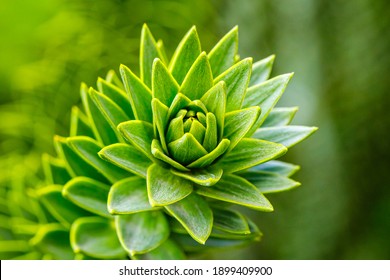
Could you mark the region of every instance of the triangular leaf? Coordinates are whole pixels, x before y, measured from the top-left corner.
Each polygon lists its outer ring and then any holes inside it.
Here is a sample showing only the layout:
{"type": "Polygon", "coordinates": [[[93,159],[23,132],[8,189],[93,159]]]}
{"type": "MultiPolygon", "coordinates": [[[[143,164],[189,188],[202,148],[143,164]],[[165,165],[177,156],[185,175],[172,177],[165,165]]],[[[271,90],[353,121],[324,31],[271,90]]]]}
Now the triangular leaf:
{"type": "Polygon", "coordinates": [[[203,147],[209,152],[213,150],[217,145],[219,136],[218,133],[217,121],[215,115],[212,113],[207,113],[206,120],[206,129],[203,142],[203,147]]]}
{"type": "Polygon", "coordinates": [[[138,177],[132,177],[120,181],[114,184],[110,190],[108,200],[108,209],[111,214],[131,214],[146,211],[154,210],[159,209],[151,206],[148,199],[148,195],[146,185],[146,180],[138,177]]]}
{"type": "Polygon", "coordinates": [[[197,32],[194,25],[187,33],[179,44],[171,60],[169,67],[169,69],[173,76],[180,85],[183,81],[185,76],[192,65],[201,52],[201,48],[200,43],[197,32]]]}
{"type": "Polygon", "coordinates": [[[133,175],[128,172],[101,159],[98,154],[102,147],[94,140],[90,138],[82,136],[76,137],[69,137],[66,141],[69,146],[86,162],[91,166],[97,170],[101,174],[102,174],[112,183],[116,182],[116,181],[127,177],[133,175]]]}
{"type": "Polygon", "coordinates": [[[107,182],[107,179],[92,166],[78,153],[73,150],[67,143],[67,139],[59,136],[54,136],[54,144],[58,155],[63,161],[68,172],[72,177],[81,176],[89,177],[97,180],[103,182],[107,182]]]}
{"type": "Polygon", "coordinates": [[[276,107],[278,108],[273,108],[261,126],[262,128],[264,127],[268,127],[285,126],[290,124],[295,115],[298,110],[298,107],[276,107]]]}
{"type": "Polygon", "coordinates": [[[273,173],[267,172],[259,172],[250,171],[246,172],[240,173],[240,175],[249,181],[259,189],[263,193],[272,193],[285,191],[297,187],[301,185],[300,183],[286,177],[281,176],[273,173]]]}
{"type": "Polygon", "coordinates": [[[260,107],[255,106],[248,108],[229,112],[225,116],[225,124],[223,133],[223,137],[230,140],[230,145],[227,151],[231,151],[250,129],[260,114],[260,107]]]}
{"type": "Polygon", "coordinates": [[[251,171],[262,171],[267,172],[276,173],[282,176],[286,176],[289,177],[295,174],[300,168],[300,166],[285,162],[274,160],[255,166],[248,170],[251,171]]]}
{"type": "Polygon", "coordinates": [[[48,186],[38,190],[40,191],[38,193],[40,199],[52,216],[54,217],[62,224],[66,227],[70,227],[70,226],[77,218],[91,215],[90,213],[82,209],[71,202],[65,199],[62,195],[62,186],[52,185],[53,186],[48,186]]]}
{"type": "Polygon", "coordinates": [[[151,143],[154,138],[153,125],[147,122],[136,120],[132,121],[121,123],[118,127],[118,129],[121,133],[125,139],[142,152],[152,160],[155,159],[154,158],[151,152],[151,143]]]}
{"type": "Polygon", "coordinates": [[[88,93],[88,89],[86,85],[82,83],[81,88],[81,99],[86,113],[88,117],[91,128],[94,134],[97,141],[105,145],[107,145],[118,142],[117,132],[113,128],[108,122],[105,116],[101,112],[100,110],[92,100],[88,93]]]}
{"type": "Polygon", "coordinates": [[[152,143],[152,148],[151,146],[152,153],[154,157],[167,163],[175,168],[179,170],[185,171],[189,171],[189,169],[185,167],[171,158],[166,155],[163,150],[159,141],[155,139],[154,139],[152,143]]]}
{"type": "Polygon", "coordinates": [[[76,220],[72,226],[70,234],[70,242],[75,253],[82,253],[94,258],[107,259],[116,259],[125,257],[127,253],[122,247],[118,239],[113,221],[99,217],[87,217],[76,220]]]}
{"type": "Polygon", "coordinates": [[[117,234],[122,245],[130,255],[141,254],[146,253],[156,248],[168,239],[169,235],[169,229],[167,221],[162,212],[158,211],[151,211],[149,212],[144,212],[127,215],[120,215],[116,217],[117,234]]]}
{"type": "Polygon", "coordinates": [[[153,63],[152,80],[152,88],[153,98],[156,98],[164,104],[169,107],[177,94],[179,89],[179,85],[169,72],[165,65],[159,59],[155,59],[153,63]]]}
{"type": "Polygon", "coordinates": [[[168,148],[169,152],[175,160],[184,165],[189,164],[198,159],[208,154],[207,152],[202,146],[195,138],[191,133],[185,133],[181,138],[168,144],[168,148]]]}
{"type": "Polygon", "coordinates": [[[131,105],[134,115],[136,119],[146,121],[152,123],[152,111],[151,106],[152,94],[149,88],[143,84],[141,80],[127,67],[124,65],[120,65],[120,71],[125,88],[128,95],[130,99],[131,105]]]}
{"type": "MultiPolygon", "coordinates": [[[[217,77],[215,78],[214,82],[215,84],[221,81],[225,81],[227,88],[226,95],[227,93],[226,112],[240,109],[243,102],[249,81],[251,73],[252,63],[252,58],[247,58],[234,65],[217,77]]],[[[251,105],[255,106],[256,104],[251,105]]]]}
{"type": "Polygon", "coordinates": [[[152,80],[152,68],[153,62],[155,58],[162,58],[160,51],[154,38],[146,24],[144,24],[141,32],[140,55],[140,67],[141,79],[145,85],[151,88],[152,80]]]}
{"type": "Polygon", "coordinates": [[[261,83],[267,80],[269,77],[271,73],[273,64],[275,59],[275,55],[272,55],[259,61],[253,64],[252,73],[249,85],[250,87],[261,83]]]}
{"type": "Polygon", "coordinates": [[[213,215],[211,210],[206,201],[195,193],[192,194],[181,200],[171,205],[165,206],[165,209],[175,218],[179,221],[188,232],[194,240],[202,244],[204,244],[208,238],[211,232],[213,221],[213,215]]]}
{"type": "Polygon", "coordinates": [[[84,209],[91,212],[104,217],[111,217],[107,209],[107,204],[108,194],[110,186],[91,179],[86,177],[76,177],[68,182],[64,187],[62,191],[62,195],[67,199],[71,201],[75,204],[84,209]]]}
{"type": "Polygon", "coordinates": [[[74,106],[72,108],[71,115],[70,132],[70,136],[88,136],[93,138],[94,136],[93,132],[91,128],[87,117],[82,113],[78,107],[74,106]]]}
{"type": "Polygon", "coordinates": [[[213,85],[213,78],[211,69],[206,53],[202,52],[191,67],[186,76],[180,88],[180,92],[187,96],[189,99],[194,100],[200,99],[213,85]]]}
{"type": "Polygon", "coordinates": [[[273,211],[273,208],[269,201],[265,198],[257,188],[249,182],[243,178],[239,176],[231,174],[226,174],[220,181],[211,188],[198,188],[197,193],[203,196],[209,197],[215,199],[237,204],[251,208],[256,210],[265,211],[273,211]]]}
{"type": "Polygon", "coordinates": [[[255,139],[243,138],[237,145],[234,149],[227,154],[223,158],[217,165],[217,166],[221,168],[226,172],[234,172],[242,170],[281,156],[287,151],[287,148],[280,144],[275,143],[267,141],[255,139]]]}
{"type": "Polygon", "coordinates": [[[225,153],[225,152],[228,148],[230,145],[230,140],[226,139],[223,139],[218,145],[215,149],[206,155],[198,159],[187,166],[189,168],[202,168],[210,165],[215,160],[220,156],[225,153]]]}
{"type": "Polygon", "coordinates": [[[161,145],[166,153],[168,152],[167,145],[165,137],[165,133],[167,129],[168,121],[168,107],[161,103],[158,99],[154,98],[152,101],[153,117],[153,124],[154,130],[156,137],[158,133],[161,145]]]}
{"type": "Polygon", "coordinates": [[[238,50],[238,27],[236,26],[226,34],[214,47],[210,52],[208,56],[213,73],[213,76],[217,76],[229,68],[234,64],[235,60],[238,50]]]}
{"type": "Polygon", "coordinates": [[[302,141],[308,137],[315,132],[318,128],[317,127],[295,126],[279,126],[277,127],[260,128],[256,131],[253,136],[254,138],[261,139],[273,142],[279,143],[289,148],[302,141]]]}
{"type": "Polygon", "coordinates": [[[130,119],[118,105],[117,105],[110,99],[101,93],[98,92],[92,88],[89,89],[89,94],[91,98],[95,104],[99,109],[113,129],[116,129],[117,125],[122,122],[126,121],[130,119]]]}
{"type": "Polygon", "coordinates": [[[180,110],[188,106],[191,104],[191,100],[187,97],[181,93],[178,93],[175,97],[169,109],[169,114],[168,112],[169,117],[167,118],[171,119],[174,118],[178,114],[180,110]]]}
{"type": "Polygon", "coordinates": [[[173,169],[171,169],[171,172],[177,176],[178,176],[191,181],[195,183],[196,184],[204,186],[211,186],[218,182],[221,177],[222,177],[223,171],[222,169],[216,168],[209,168],[207,169],[198,169],[192,170],[189,172],[184,172],[173,169]]]}
{"type": "Polygon", "coordinates": [[[287,85],[293,74],[284,74],[271,79],[265,82],[258,85],[252,87],[248,89],[243,105],[243,108],[254,106],[259,106],[262,110],[260,115],[251,129],[246,136],[250,136],[259,128],[282,95],[287,85]]]}
{"type": "Polygon", "coordinates": [[[98,154],[101,158],[121,168],[131,172],[145,178],[146,177],[147,169],[152,162],[146,155],[136,148],[130,145],[126,144],[119,143],[104,147],[98,154]]]}
{"type": "Polygon", "coordinates": [[[190,194],[193,190],[192,183],[188,181],[169,172],[169,170],[157,164],[153,164],[148,168],[147,181],[147,187],[148,191],[149,201],[152,206],[162,206],[174,203],[184,198],[190,194]]]}
{"type": "Polygon", "coordinates": [[[224,81],[220,81],[206,93],[204,95],[201,100],[206,107],[208,111],[214,114],[216,118],[217,123],[218,135],[218,140],[220,140],[222,136],[223,131],[225,114],[226,102],[226,86],[224,81]]]}
{"type": "Polygon", "coordinates": [[[115,73],[115,77],[121,85],[122,88],[104,80],[102,78],[98,78],[97,84],[98,90],[110,99],[118,106],[122,109],[125,114],[131,119],[134,119],[134,115],[132,110],[130,101],[126,93],[123,89],[123,85],[115,73]]]}
{"type": "Polygon", "coordinates": [[[240,213],[236,211],[227,209],[213,207],[214,223],[213,228],[221,230],[232,233],[241,234],[249,234],[250,232],[248,223],[244,216],[240,213]]]}

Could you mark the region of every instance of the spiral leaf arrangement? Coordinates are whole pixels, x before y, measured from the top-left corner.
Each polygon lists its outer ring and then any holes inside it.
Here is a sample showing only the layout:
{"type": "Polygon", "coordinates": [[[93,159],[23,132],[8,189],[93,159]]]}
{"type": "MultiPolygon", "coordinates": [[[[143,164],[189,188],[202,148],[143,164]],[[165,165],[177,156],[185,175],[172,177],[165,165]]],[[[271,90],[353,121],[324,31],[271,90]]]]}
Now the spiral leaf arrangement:
{"type": "Polygon", "coordinates": [[[57,258],[84,258],[117,259],[130,257],[134,259],[183,259],[189,254],[215,248],[244,245],[260,238],[262,234],[253,222],[241,212],[237,205],[261,211],[273,211],[272,205],[264,195],[291,189],[301,184],[289,178],[300,168],[295,165],[274,160],[286,153],[287,149],[311,135],[317,128],[289,125],[298,108],[274,108],[293,74],[284,74],[268,80],[275,56],[270,56],[253,64],[251,58],[238,59],[238,27],[234,28],[223,37],[209,53],[202,51],[196,28],[191,28],[179,44],[171,60],[167,59],[162,42],[155,40],[145,24],[141,34],[140,63],[140,78],[124,65],[119,66],[121,79],[111,70],[105,79],[99,78],[96,89],[81,85],[82,111],[75,106],[72,111],[70,137],[55,136],[54,141],[58,157],[44,155],[43,160],[48,186],[39,189],[37,196],[51,218],[40,228],[30,243],[57,258]]]}

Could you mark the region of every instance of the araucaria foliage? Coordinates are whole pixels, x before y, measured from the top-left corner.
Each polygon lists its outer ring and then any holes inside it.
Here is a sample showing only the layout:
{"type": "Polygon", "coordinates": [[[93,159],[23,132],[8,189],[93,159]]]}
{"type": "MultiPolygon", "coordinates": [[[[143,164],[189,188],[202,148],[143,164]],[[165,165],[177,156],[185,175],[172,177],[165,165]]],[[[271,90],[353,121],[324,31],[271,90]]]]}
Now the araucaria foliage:
{"type": "Polygon", "coordinates": [[[112,259],[130,258],[139,259],[181,259],[194,252],[203,252],[217,247],[240,246],[260,239],[261,233],[253,222],[241,212],[237,205],[261,211],[273,211],[273,207],[265,195],[297,187],[300,183],[288,178],[300,168],[295,165],[274,160],[286,153],[287,149],[312,134],[317,128],[289,125],[298,108],[274,108],[293,74],[284,74],[268,80],[275,56],[271,56],[252,64],[252,58],[240,59],[238,55],[238,27],[234,28],[221,39],[209,53],[202,51],[196,29],[192,27],[179,44],[172,58],[168,60],[161,41],[156,41],[145,24],[141,36],[139,77],[125,65],[120,66],[120,78],[111,70],[105,79],[99,78],[96,89],[82,85],[81,94],[83,109],[73,108],[69,138],[55,136],[56,158],[44,155],[45,172],[49,185],[39,190],[38,196],[51,218],[51,222],[42,226],[33,239],[33,245],[58,258],[72,257],[112,259]],[[61,245],[44,246],[49,241],[70,244],[68,249],[61,245]],[[52,248],[58,248],[53,254],[52,248]]]}

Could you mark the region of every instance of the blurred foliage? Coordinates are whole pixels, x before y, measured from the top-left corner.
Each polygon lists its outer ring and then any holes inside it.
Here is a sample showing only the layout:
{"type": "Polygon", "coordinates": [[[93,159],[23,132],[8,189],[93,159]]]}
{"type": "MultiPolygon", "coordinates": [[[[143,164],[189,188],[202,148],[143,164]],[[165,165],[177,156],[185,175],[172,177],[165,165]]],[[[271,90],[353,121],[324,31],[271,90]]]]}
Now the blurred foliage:
{"type": "Polygon", "coordinates": [[[271,199],[276,202],[274,217],[259,216],[258,222],[264,230],[264,240],[249,251],[241,252],[254,258],[289,259],[390,259],[390,190],[389,186],[390,130],[390,104],[388,75],[390,66],[390,35],[390,3],[386,1],[376,1],[362,0],[350,1],[272,0],[255,1],[249,0],[239,1],[229,0],[219,24],[224,28],[232,23],[240,25],[242,49],[247,53],[254,53],[261,57],[276,53],[275,72],[295,71],[295,75],[281,102],[288,105],[297,104],[301,107],[295,120],[301,122],[321,127],[317,134],[299,147],[292,148],[290,159],[302,164],[302,171],[295,177],[302,182],[302,187],[292,192],[290,197],[275,196],[271,199]]]}
{"type": "MultiPolygon", "coordinates": [[[[180,38],[191,25],[197,25],[206,49],[215,43],[218,37],[235,25],[239,25],[241,58],[253,53],[256,60],[274,53],[277,55],[273,76],[293,70],[295,75],[280,104],[300,106],[295,122],[319,126],[320,130],[310,140],[291,150],[284,160],[300,163],[303,169],[296,177],[303,185],[286,196],[275,195],[271,198],[277,211],[271,215],[259,215],[256,222],[264,231],[264,240],[250,248],[224,253],[213,257],[236,259],[240,258],[287,259],[390,259],[390,220],[389,155],[390,101],[389,95],[390,41],[390,2],[383,0],[328,1],[298,0],[283,1],[279,0],[176,1],[170,0],[162,1],[44,0],[36,2],[16,0],[0,4],[0,25],[2,32],[0,50],[0,172],[0,215],[9,215],[13,192],[8,191],[11,185],[20,193],[24,187],[33,188],[39,180],[35,175],[40,165],[40,153],[50,151],[53,133],[65,134],[68,127],[70,107],[78,102],[78,88],[81,81],[90,83],[111,68],[116,69],[121,62],[136,68],[141,24],[147,22],[155,34],[161,34],[170,54],[180,38]]],[[[0,236],[5,239],[12,238],[12,231],[1,225],[0,236]]]]}

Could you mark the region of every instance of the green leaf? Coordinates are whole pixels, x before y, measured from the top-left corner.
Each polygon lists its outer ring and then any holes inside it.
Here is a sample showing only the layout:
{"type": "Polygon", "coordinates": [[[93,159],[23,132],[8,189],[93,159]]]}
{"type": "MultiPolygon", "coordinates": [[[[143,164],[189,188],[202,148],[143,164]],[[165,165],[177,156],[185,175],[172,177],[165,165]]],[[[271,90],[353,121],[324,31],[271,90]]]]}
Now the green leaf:
{"type": "Polygon", "coordinates": [[[216,118],[218,133],[218,140],[220,140],[222,136],[223,132],[225,114],[226,102],[226,85],[224,81],[220,81],[213,87],[209,91],[204,94],[201,100],[206,107],[208,111],[214,114],[216,118]]]}
{"type": "MultiPolygon", "coordinates": [[[[106,82],[111,84],[111,85],[115,86],[120,89],[123,90],[124,90],[124,88],[123,84],[120,79],[117,75],[115,71],[114,70],[110,70],[107,72],[106,79],[105,77],[106,82]]],[[[103,93],[107,94],[109,97],[108,93],[107,93],[103,91],[103,93]]],[[[113,98],[112,99],[115,101],[113,98]]],[[[99,88],[99,85],[98,86],[99,88]]]]}
{"type": "Polygon", "coordinates": [[[178,46],[171,60],[169,67],[169,69],[173,76],[180,85],[183,81],[185,76],[194,62],[201,52],[201,47],[197,32],[195,26],[193,26],[184,37],[178,46]]]}
{"type": "Polygon", "coordinates": [[[147,181],[147,186],[149,201],[152,206],[163,206],[174,203],[182,199],[191,194],[192,190],[193,190],[192,183],[180,177],[176,176],[169,172],[169,170],[157,164],[153,164],[148,168],[147,181]]]}
{"type": "MultiPolygon", "coordinates": [[[[234,65],[217,77],[215,78],[214,82],[215,84],[221,81],[225,81],[227,87],[226,96],[227,94],[226,111],[227,112],[240,109],[243,102],[249,81],[251,73],[252,63],[252,58],[247,58],[234,65]]],[[[252,104],[253,107],[257,104],[252,104]]]]}
{"type": "Polygon", "coordinates": [[[171,168],[171,172],[175,175],[183,178],[193,182],[196,184],[204,186],[211,186],[218,182],[221,177],[222,177],[223,171],[222,169],[216,168],[209,168],[205,169],[198,169],[192,170],[188,172],[179,171],[171,168]]]}
{"type": "Polygon", "coordinates": [[[260,171],[276,173],[282,176],[286,176],[289,177],[295,174],[300,168],[300,166],[289,163],[284,162],[275,160],[271,160],[273,161],[266,162],[262,164],[253,167],[248,171],[260,171]]]}
{"type": "Polygon", "coordinates": [[[229,112],[225,116],[225,125],[223,133],[224,138],[228,138],[230,141],[230,145],[228,151],[231,151],[250,129],[260,114],[260,107],[256,107],[252,107],[244,109],[229,112]]]}
{"type": "Polygon", "coordinates": [[[225,153],[225,152],[228,148],[230,145],[230,140],[226,139],[223,139],[218,145],[215,149],[206,155],[198,159],[187,166],[189,168],[203,168],[210,165],[220,156],[225,153]]]}
{"type": "Polygon", "coordinates": [[[298,107],[279,107],[277,108],[273,108],[272,110],[265,120],[261,127],[268,127],[285,126],[290,124],[295,115],[298,110],[298,107]]]}
{"type": "Polygon", "coordinates": [[[93,167],[88,163],[86,161],[80,154],[75,152],[68,144],[67,139],[59,136],[54,136],[54,143],[56,150],[58,154],[65,164],[67,170],[71,177],[81,176],[88,177],[104,182],[108,180],[93,167]]]}
{"type": "Polygon", "coordinates": [[[80,135],[92,137],[93,139],[94,135],[93,132],[90,126],[87,116],[86,116],[82,113],[78,107],[74,106],[72,108],[71,115],[70,132],[70,136],[80,136],[80,135]]]}
{"type": "Polygon", "coordinates": [[[45,225],[42,225],[33,239],[30,240],[30,243],[40,251],[45,254],[49,254],[55,258],[53,259],[64,260],[70,260],[74,259],[74,254],[71,248],[69,238],[69,232],[62,227],[61,225],[57,224],[49,224],[45,225]]]}
{"type": "Polygon", "coordinates": [[[168,65],[169,60],[168,60],[164,45],[163,41],[160,38],[157,42],[157,47],[159,50],[161,55],[161,59],[164,64],[167,65],[168,65]]]}
{"type": "Polygon", "coordinates": [[[187,97],[184,95],[180,93],[178,93],[175,97],[169,109],[168,115],[168,119],[172,119],[173,118],[178,114],[181,109],[185,108],[191,104],[191,100],[187,97]]]}
{"type": "Polygon", "coordinates": [[[73,223],[70,234],[70,239],[71,245],[75,253],[82,253],[94,258],[107,259],[116,259],[125,257],[127,253],[122,247],[118,239],[113,221],[99,217],[87,217],[85,218],[80,218],[73,223]]]}
{"type": "Polygon", "coordinates": [[[168,239],[168,240],[161,244],[160,246],[153,250],[145,254],[141,255],[136,259],[140,260],[182,260],[186,259],[186,257],[184,253],[178,244],[175,243],[172,239],[168,239]]]}
{"type": "Polygon", "coordinates": [[[150,89],[152,82],[152,68],[153,62],[155,58],[161,58],[162,56],[160,51],[154,38],[146,24],[144,24],[141,32],[140,55],[140,65],[141,79],[150,89]]]}
{"type": "Polygon", "coordinates": [[[274,210],[271,204],[255,186],[243,178],[239,176],[231,174],[225,174],[218,183],[211,188],[197,188],[197,194],[219,200],[237,204],[251,208],[257,210],[269,212],[274,210]]]}
{"type": "Polygon", "coordinates": [[[217,123],[215,116],[213,113],[207,113],[206,122],[206,127],[203,143],[203,147],[209,152],[213,150],[217,145],[219,136],[218,134],[218,130],[217,123]]]}
{"type": "Polygon", "coordinates": [[[100,78],[98,78],[97,85],[98,90],[106,96],[122,109],[122,110],[130,119],[134,119],[134,115],[131,106],[130,101],[128,97],[123,89],[123,85],[115,73],[115,78],[120,85],[121,86],[117,86],[100,78]]]}
{"type": "Polygon", "coordinates": [[[186,76],[180,88],[180,92],[187,96],[189,99],[194,100],[200,99],[213,85],[213,78],[211,69],[206,53],[202,52],[191,67],[186,76]]]}
{"type": "Polygon", "coordinates": [[[88,89],[86,85],[82,83],[81,88],[81,98],[85,111],[87,115],[93,132],[97,141],[105,145],[107,145],[118,142],[117,132],[113,128],[108,122],[105,116],[101,112],[100,110],[93,101],[88,93],[88,89]]]}
{"type": "Polygon", "coordinates": [[[166,155],[162,149],[160,142],[158,140],[154,139],[152,142],[152,148],[151,146],[152,153],[154,156],[154,157],[167,163],[175,168],[179,170],[185,171],[189,171],[189,169],[185,167],[171,158],[166,155]]]}
{"type": "Polygon", "coordinates": [[[188,232],[194,240],[204,245],[211,232],[213,221],[213,215],[211,210],[206,201],[195,193],[192,194],[181,200],[171,205],[165,206],[165,209],[175,218],[179,221],[188,232]]]}
{"type": "Polygon", "coordinates": [[[110,186],[103,184],[98,181],[93,180],[89,178],[83,177],[76,177],[67,183],[62,190],[62,195],[67,199],[71,201],[78,206],[86,210],[101,216],[106,217],[112,217],[108,212],[107,207],[108,191],[109,193],[110,186]]]}
{"type": "Polygon", "coordinates": [[[113,129],[115,130],[118,124],[125,121],[129,120],[129,118],[121,108],[110,99],[101,93],[98,92],[92,88],[89,89],[89,94],[91,98],[97,107],[98,107],[102,114],[106,119],[113,129]]]}
{"type": "Polygon", "coordinates": [[[132,177],[120,181],[114,184],[110,190],[108,198],[108,209],[111,214],[131,214],[146,211],[154,210],[159,209],[151,206],[148,199],[148,195],[146,185],[146,180],[138,177],[132,177]]]}
{"type": "Polygon", "coordinates": [[[259,128],[282,95],[288,83],[293,75],[293,73],[278,76],[260,84],[252,87],[247,90],[246,96],[243,104],[243,108],[254,106],[259,106],[262,110],[260,115],[251,129],[246,135],[247,137],[250,136],[259,128]]]}
{"type": "Polygon", "coordinates": [[[185,133],[181,138],[175,141],[168,144],[168,149],[173,158],[180,163],[184,165],[189,164],[203,156],[207,155],[207,151],[203,148],[201,144],[197,141],[193,135],[189,133],[185,133]]]}
{"type": "Polygon", "coordinates": [[[77,218],[85,216],[90,216],[91,214],[77,206],[71,202],[65,199],[62,195],[62,187],[57,185],[53,185],[42,188],[38,190],[38,195],[43,204],[53,217],[54,217],[62,224],[66,227],[69,227],[77,218]]]}
{"type": "Polygon", "coordinates": [[[267,80],[270,76],[275,58],[275,55],[272,55],[259,61],[253,64],[252,73],[249,85],[250,87],[261,83],[267,80]]]}
{"type": "Polygon", "coordinates": [[[159,138],[163,149],[166,153],[168,152],[167,145],[165,137],[165,133],[167,129],[168,121],[168,107],[166,106],[157,99],[153,98],[152,102],[153,116],[153,122],[154,132],[157,137],[157,133],[158,131],[159,138]]]}
{"type": "Polygon", "coordinates": [[[169,107],[174,99],[179,90],[179,85],[169,72],[165,65],[159,59],[155,59],[153,63],[152,80],[152,88],[153,98],[157,98],[160,101],[165,105],[169,107]]]}
{"type": "Polygon", "coordinates": [[[118,129],[126,140],[142,152],[152,160],[155,159],[154,158],[151,152],[151,144],[154,137],[153,125],[145,121],[133,120],[134,121],[129,121],[122,123],[118,126],[118,129]]]}
{"type": "Polygon", "coordinates": [[[100,158],[98,154],[102,147],[94,140],[90,138],[82,136],[76,137],[69,137],[66,141],[71,148],[86,162],[90,165],[94,167],[98,172],[102,174],[112,183],[116,182],[116,181],[127,177],[132,175],[132,174],[122,169],[107,162],[100,158]]]}
{"type": "Polygon", "coordinates": [[[42,164],[45,177],[47,185],[48,184],[56,184],[60,185],[64,184],[71,179],[70,175],[66,169],[65,164],[61,160],[54,158],[47,154],[43,154],[42,157],[42,164]]]}
{"type": "Polygon", "coordinates": [[[124,65],[120,65],[120,71],[124,85],[127,93],[130,99],[131,106],[135,117],[139,120],[148,121],[146,122],[152,123],[152,111],[151,106],[152,94],[150,90],[129,68],[124,65]]]}
{"type": "Polygon", "coordinates": [[[126,144],[119,143],[104,147],[101,151],[97,154],[103,159],[123,169],[131,172],[145,178],[146,177],[147,169],[152,162],[146,155],[136,148],[130,145],[126,144]]]}
{"type": "Polygon", "coordinates": [[[248,220],[249,232],[247,233],[231,233],[214,228],[211,234],[211,237],[214,237],[233,240],[243,240],[260,241],[262,234],[257,227],[252,221],[248,220]]]}
{"type": "Polygon", "coordinates": [[[259,172],[250,171],[246,172],[240,173],[240,175],[249,181],[259,189],[263,193],[271,193],[280,192],[292,189],[301,185],[300,183],[286,177],[281,176],[274,173],[266,172],[259,172]]]}
{"type": "MultiPolygon", "coordinates": [[[[206,129],[198,120],[193,120],[193,121],[190,128],[189,133],[193,135],[196,140],[200,143],[202,143],[205,137],[206,129]]],[[[216,123],[215,125],[215,135],[216,133],[216,123]]]]}
{"type": "Polygon", "coordinates": [[[213,70],[213,76],[217,76],[232,66],[233,66],[238,50],[238,27],[236,26],[226,34],[214,47],[210,52],[208,56],[212,70],[213,70]]]}
{"type": "Polygon", "coordinates": [[[116,223],[118,236],[122,245],[131,256],[148,252],[156,248],[168,239],[169,235],[169,230],[168,223],[162,212],[158,211],[151,211],[149,212],[144,212],[127,215],[120,215],[116,217],[116,223]]]}
{"type": "Polygon", "coordinates": [[[217,208],[213,207],[212,209],[214,217],[214,223],[213,228],[215,228],[226,232],[238,234],[249,234],[250,232],[249,226],[247,221],[245,217],[240,213],[236,211],[227,209],[217,208]]]}
{"type": "Polygon", "coordinates": [[[178,116],[170,121],[167,132],[166,137],[167,144],[168,143],[172,142],[180,138],[184,135],[184,131],[183,120],[184,116],[178,116]]]}
{"type": "Polygon", "coordinates": [[[217,165],[217,166],[225,171],[230,173],[242,170],[276,158],[282,156],[287,150],[287,148],[280,144],[262,140],[246,138],[243,138],[237,145],[234,149],[227,154],[223,158],[217,165]]]}
{"type": "Polygon", "coordinates": [[[317,127],[295,126],[279,126],[277,127],[260,128],[256,131],[253,136],[254,138],[261,139],[273,142],[279,143],[289,148],[302,141],[308,137],[315,132],[318,128],[317,127]]]}

